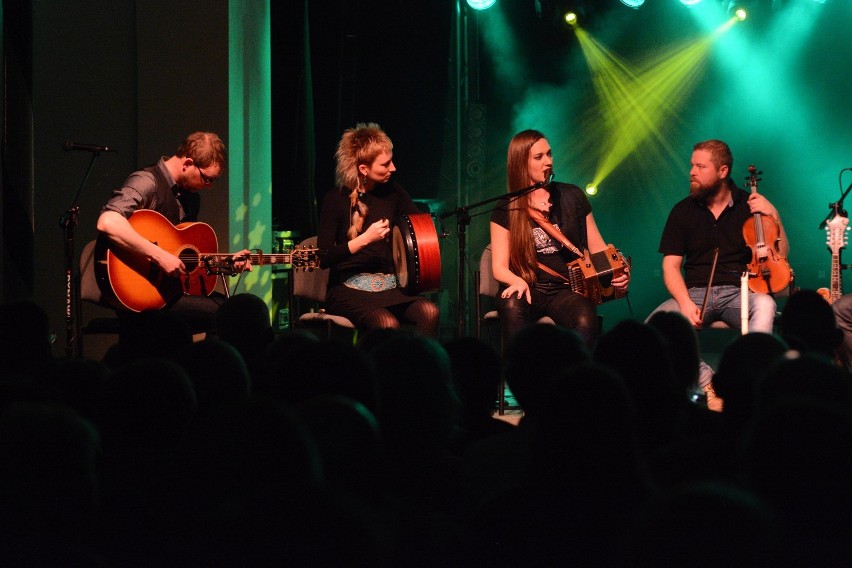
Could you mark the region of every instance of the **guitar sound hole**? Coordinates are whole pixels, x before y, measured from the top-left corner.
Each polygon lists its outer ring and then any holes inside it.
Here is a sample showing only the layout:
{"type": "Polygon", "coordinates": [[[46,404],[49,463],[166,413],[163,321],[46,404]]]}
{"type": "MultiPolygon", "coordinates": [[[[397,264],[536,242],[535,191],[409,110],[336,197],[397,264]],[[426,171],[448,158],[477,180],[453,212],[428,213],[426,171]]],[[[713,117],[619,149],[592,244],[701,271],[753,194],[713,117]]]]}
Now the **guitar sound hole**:
{"type": "Polygon", "coordinates": [[[182,250],[179,254],[180,259],[181,259],[185,266],[187,273],[193,272],[199,265],[200,260],[198,251],[190,248],[187,248],[182,250]]]}

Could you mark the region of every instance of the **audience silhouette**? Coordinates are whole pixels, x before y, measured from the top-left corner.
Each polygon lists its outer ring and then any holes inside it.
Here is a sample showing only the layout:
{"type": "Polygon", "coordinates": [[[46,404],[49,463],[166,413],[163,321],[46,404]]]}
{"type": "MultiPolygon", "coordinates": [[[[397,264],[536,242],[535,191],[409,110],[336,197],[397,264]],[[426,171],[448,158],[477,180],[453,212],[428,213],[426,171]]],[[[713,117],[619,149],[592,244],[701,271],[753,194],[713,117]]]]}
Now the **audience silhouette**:
{"type": "Polygon", "coordinates": [[[702,482],[686,484],[656,495],[638,516],[624,555],[630,560],[623,565],[647,568],[666,566],[733,566],[768,567],[782,565],[781,543],[776,522],[770,508],[754,494],[741,488],[717,482],[702,482]]]}
{"type": "Polygon", "coordinates": [[[637,426],[643,448],[648,452],[683,438],[678,428],[678,419],[683,408],[688,402],[683,389],[676,379],[668,348],[661,334],[649,325],[633,320],[622,320],[598,340],[593,356],[594,360],[613,369],[622,377],[634,403],[638,414],[637,426]]]}
{"type": "Polygon", "coordinates": [[[549,404],[543,409],[530,444],[528,468],[514,486],[481,506],[467,525],[463,540],[463,558],[470,564],[554,566],[567,562],[566,551],[570,551],[570,563],[578,565],[613,565],[618,559],[614,538],[627,532],[633,519],[650,495],[652,487],[642,456],[636,425],[637,416],[624,382],[614,371],[597,363],[581,362],[557,373],[549,404]]]}
{"type": "Polygon", "coordinates": [[[690,403],[681,406],[678,430],[687,439],[702,435],[715,427],[721,414],[707,408],[706,399],[698,384],[701,358],[697,334],[691,323],[681,313],[660,311],[653,314],[645,323],[661,334],[667,348],[676,380],[686,400],[690,403]]]}
{"type": "Polygon", "coordinates": [[[144,311],[122,319],[118,342],[109,348],[102,361],[113,369],[141,359],[156,357],[171,359],[184,347],[192,343],[193,335],[186,318],[172,311],[163,310],[159,311],[144,311]]]}
{"type": "Polygon", "coordinates": [[[460,399],[461,407],[459,451],[463,451],[471,442],[499,433],[511,432],[514,428],[509,422],[493,419],[494,406],[498,391],[501,386],[501,362],[499,353],[486,342],[470,337],[462,337],[445,342],[444,347],[449,356],[452,370],[453,382],[460,399]]]}
{"type": "Polygon", "coordinates": [[[848,401],[829,401],[810,398],[795,400],[789,398],[771,405],[758,415],[753,426],[743,440],[744,469],[746,486],[769,504],[779,528],[783,566],[839,566],[848,564],[852,548],[848,535],[852,529],[852,493],[848,488],[852,467],[852,454],[845,450],[852,445],[852,421],[848,401]]]}
{"type": "Polygon", "coordinates": [[[378,399],[377,384],[367,355],[354,346],[335,339],[301,342],[288,350],[289,356],[275,360],[264,382],[262,393],[282,401],[295,405],[321,395],[338,395],[347,397],[362,404],[373,413],[377,412],[378,399]]]}
{"type": "Polygon", "coordinates": [[[829,358],[835,358],[843,339],[843,332],[836,326],[834,313],[830,304],[816,291],[802,289],[794,292],[788,299],[783,309],[779,323],[779,333],[793,348],[803,351],[813,351],[829,358]]]}
{"type": "Polygon", "coordinates": [[[119,341],[100,362],[82,357],[52,357],[47,314],[33,302],[6,302],[0,312],[0,565],[43,566],[285,565],[342,566],[596,565],[601,566],[731,565],[768,566],[845,565],[852,554],[852,492],[845,490],[852,473],[852,378],[836,359],[837,325],[811,293],[796,292],[786,304],[779,335],[749,333],[726,346],[713,381],[723,412],[709,412],[694,395],[699,356],[695,332],[679,314],[658,314],[646,324],[626,319],[601,336],[592,355],[574,332],[554,325],[530,325],[511,339],[502,353],[474,338],[455,338],[443,344],[405,329],[366,334],[354,345],[293,330],[273,335],[266,304],[250,294],[237,294],[221,306],[215,336],[194,343],[187,327],[166,312],[144,312],[126,320],[119,341]],[[492,416],[502,377],[523,410],[503,417],[492,416]]]}
{"type": "MultiPolygon", "coordinates": [[[[90,540],[99,506],[101,485],[97,469],[97,460],[100,448],[98,433],[92,425],[67,406],[51,403],[22,403],[11,404],[0,416],[0,494],[20,499],[16,506],[23,504],[26,508],[22,511],[13,509],[3,511],[2,518],[11,522],[10,513],[30,512],[37,533],[20,535],[41,545],[28,552],[22,550],[23,555],[44,553],[57,556],[50,565],[73,564],[72,558],[79,562],[90,558],[91,545],[90,540]],[[70,558],[62,559],[61,554],[68,554],[70,558]]],[[[0,558],[0,564],[10,565],[6,558],[0,558]]],[[[28,559],[35,562],[37,556],[28,559]]]]}
{"type": "Polygon", "coordinates": [[[787,350],[786,343],[777,336],[761,333],[751,333],[735,339],[724,351],[714,378],[716,393],[724,400],[723,412],[713,414],[719,417],[713,426],[696,437],[671,444],[660,449],[651,456],[649,460],[659,483],[671,487],[688,483],[711,480],[730,483],[740,481],[742,477],[740,443],[746,429],[754,418],[756,410],[756,396],[757,386],[764,374],[787,350]]]}
{"type": "Polygon", "coordinates": [[[791,400],[813,399],[852,405],[852,379],[847,371],[839,365],[815,352],[794,352],[788,353],[785,357],[776,359],[767,368],[756,384],[755,403],[759,409],[764,409],[776,403],[791,400]]]}
{"type": "Polygon", "coordinates": [[[434,339],[399,329],[374,346],[370,354],[378,386],[378,419],[388,457],[388,492],[395,502],[398,519],[397,548],[394,553],[397,563],[412,565],[441,565],[450,562],[452,545],[458,535],[458,519],[467,506],[461,480],[460,458],[454,451],[454,438],[458,434],[459,400],[453,384],[449,357],[441,345],[434,339]]]}
{"type": "Polygon", "coordinates": [[[187,373],[196,396],[198,412],[206,412],[219,406],[245,401],[252,391],[252,382],[250,373],[243,357],[237,349],[229,343],[219,339],[209,338],[185,346],[176,354],[176,360],[187,373]]]}
{"type": "Polygon", "coordinates": [[[219,307],[215,316],[215,328],[216,336],[221,340],[233,345],[242,356],[252,377],[258,377],[265,372],[267,349],[274,339],[274,332],[272,328],[269,309],[265,302],[255,294],[241,293],[229,297],[219,307]]]}
{"type": "Polygon", "coordinates": [[[463,472],[468,494],[474,506],[486,503],[515,488],[527,472],[529,461],[531,444],[537,430],[537,423],[552,403],[556,384],[566,370],[590,358],[581,337],[572,330],[547,324],[535,324],[524,328],[513,336],[506,347],[502,363],[502,372],[505,380],[524,412],[517,427],[511,430],[471,442],[463,454],[463,472]]]}

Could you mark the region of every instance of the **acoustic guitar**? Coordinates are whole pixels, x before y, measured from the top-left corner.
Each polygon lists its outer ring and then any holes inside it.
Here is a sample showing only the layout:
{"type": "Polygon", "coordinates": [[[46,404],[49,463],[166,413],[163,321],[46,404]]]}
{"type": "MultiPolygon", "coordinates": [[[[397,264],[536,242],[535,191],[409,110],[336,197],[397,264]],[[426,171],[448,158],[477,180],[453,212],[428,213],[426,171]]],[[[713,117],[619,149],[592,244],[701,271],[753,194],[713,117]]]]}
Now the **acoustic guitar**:
{"type": "Polygon", "coordinates": [[[849,221],[845,211],[836,209],[832,218],[826,223],[827,241],[828,248],[831,252],[831,269],[830,288],[820,288],[816,291],[831,305],[842,296],[841,262],[840,261],[841,250],[845,247],[848,241],[849,221]]]}
{"type": "MultiPolygon", "coordinates": [[[[214,291],[218,276],[235,274],[233,254],[219,252],[215,231],[204,222],[181,223],[175,227],[161,214],[151,210],[137,210],[128,220],[136,232],[156,245],[180,258],[187,270],[181,277],[166,276],[150,259],[116,247],[103,233],[98,239],[95,251],[95,274],[104,299],[117,309],[124,309],[136,312],[161,309],[174,303],[183,295],[208,296],[214,291]]],[[[291,252],[266,255],[259,252],[247,255],[253,266],[288,264],[295,268],[312,269],[318,267],[317,248],[298,247],[291,252]]]]}

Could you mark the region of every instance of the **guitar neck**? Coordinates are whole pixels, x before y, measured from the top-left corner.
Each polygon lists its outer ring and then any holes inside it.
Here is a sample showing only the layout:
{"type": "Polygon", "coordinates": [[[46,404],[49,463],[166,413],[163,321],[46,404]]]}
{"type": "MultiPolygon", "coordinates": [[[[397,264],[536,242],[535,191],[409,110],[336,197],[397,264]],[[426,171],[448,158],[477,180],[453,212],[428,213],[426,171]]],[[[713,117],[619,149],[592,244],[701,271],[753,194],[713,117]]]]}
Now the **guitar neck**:
{"type": "Polygon", "coordinates": [[[837,300],[842,296],[842,281],[840,265],[840,253],[838,252],[832,254],[831,278],[830,289],[830,299],[832,303],[837,300]]]}
{"type": "Polygon", "coordinates": [[[833,303],[843,295],[842,289],[841,270],[841,252],[847,243],[847,231],[849,231],[849,220],[845,211],[839,208],[838,204],[834,204],[835,209],[834,214],[826,223],[825,227],[828,239],[826,243],[831,253],[831,277],[829,290],[822,288],[818,291],[829,303],[833,303]]]}
{"type": "MultiPolygon", "coordinates": [[[[293,253],[270,254],[252,253],[246,256],[250,259],[252,265],[257,266],[287,264],[291,264],[293,260],[293,253]]],[[[229,253],[214,253],[212,254],[205,254],[201,257],[203,262],[212,267],[217,268],[232,265],[234,255],[229,253]]]]}
{"type": "Polygon", "coordinates": [[[250,260],[252,266],[258,267],[269,265],[290,265],[295,269],[313,269],[318,268],[319,264],[316,248],[298,247],[291,252],[274,254],[250,253],[244,258],[235,258],[235,254],[227,253],[211,253],[201,255],[200,261],[209,272],[231,274],[235,273],[235,262],[242,260],[250,260]]]}
{"type": "Polygon", "coordinates": [[[256,254],[250,254],[249,256],[253,265],[259,265],[257,266],[268,265],[287,264],[291,264],[293,255],[291,253],[265,254],[260,253],[256,254]]]}

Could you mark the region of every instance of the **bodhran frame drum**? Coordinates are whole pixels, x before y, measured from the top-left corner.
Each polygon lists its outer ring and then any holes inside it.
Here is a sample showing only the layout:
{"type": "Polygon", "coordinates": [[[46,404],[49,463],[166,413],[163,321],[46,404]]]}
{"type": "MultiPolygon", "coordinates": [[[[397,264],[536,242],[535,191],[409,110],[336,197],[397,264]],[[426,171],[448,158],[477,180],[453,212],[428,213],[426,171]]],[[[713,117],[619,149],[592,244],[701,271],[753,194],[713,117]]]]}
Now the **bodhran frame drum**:
{"type": "Polygon", "coordinates": [[[440,288],[441,268],[440,248],[434,222],[431,215],[426,213],[401,214],[395,221],[392,240],[394,261],[398,285],[404,292],[412,295],[436,291],[440,288]]]}

